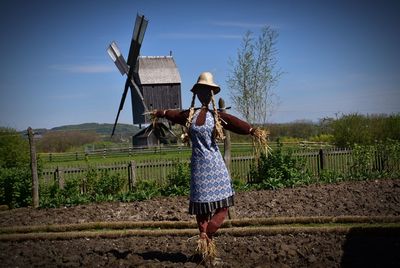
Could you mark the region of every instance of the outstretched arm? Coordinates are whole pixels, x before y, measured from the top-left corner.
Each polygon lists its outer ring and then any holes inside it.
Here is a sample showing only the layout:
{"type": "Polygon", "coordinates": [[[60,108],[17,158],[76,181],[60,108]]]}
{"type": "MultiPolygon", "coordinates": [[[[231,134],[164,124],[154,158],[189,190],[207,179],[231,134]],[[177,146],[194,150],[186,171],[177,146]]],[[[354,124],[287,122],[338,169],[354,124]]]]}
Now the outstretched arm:
{"type": "Polygon", "coordinates": [[[256,129],[246,122],[232,115],[223,112],[219,112],[220,117],[223,128],[224,128],[235,133],[245,135],[253,134],[256,129]]]}
{"type": "Polygon", "coordinates": [[[224,128],[238,134],[242,134],[246,135],[250,134],[255,141],[259,144],[262,151],[267,155],[269,150],[268,143],[268,138],[269,132],[260,128],[256,127],[252,127],[251,125],[246,122],[241,120],[234,116],[230,115],[226,113],[220,112],[219,114],[222,122],[221,123],[224,128]]]}
{"type": "Polygon", "coordinates": [[[185,111],[179,110],[155,110],[152,114],[157,117],[160,118],[165,118],[176,124],[185,125],[186,123],[187,117],[188,119],[189,110],[183,110],[185,111]]]}

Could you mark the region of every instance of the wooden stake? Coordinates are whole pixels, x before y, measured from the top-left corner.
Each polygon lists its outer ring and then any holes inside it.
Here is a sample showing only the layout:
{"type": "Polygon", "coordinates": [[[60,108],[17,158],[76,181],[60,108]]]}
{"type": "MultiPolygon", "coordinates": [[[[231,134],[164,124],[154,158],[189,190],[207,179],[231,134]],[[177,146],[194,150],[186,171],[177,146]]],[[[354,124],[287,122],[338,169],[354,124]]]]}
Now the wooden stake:
{"type": "MultiPolygon", "coordinates": [[[[229,173],[231,173],[231,140],[230,133],[228,130],[224,129],[224,134],[226,138],[225,137],[224,144],[224,160],[229,173]]],[[[221,98],[220,98],[218,103],[220,111],[222,112],[226,112],[225,101],[221,98]]]]}
{"type": "Polygon", "coordinates": [[[27,129],[30,148],[30,157],[31,161],[30,165],[31,167],[32,181],[32,205],[35,209],[39,207],[39,184],[38,179],[37,164],[36,151],[34,141],[34,135],[33,131],[31,127],[27,129]]]}
{"type": "MultiPolygon", "coordinates": [[[[231,140],[230,133],[228,130],[224,129],[225,140],[224,141],[224,158],[225,164],[230,175],[231,173],[231,140]]],[[[229,207],[228,210],[228,218],[231,219],[235,219],[236,217],[235,207],[229,207]]],[[[222,112],[226,112],[226,109],[225,102],[221,97],[218,102],[219,108],[222,112]]]]}

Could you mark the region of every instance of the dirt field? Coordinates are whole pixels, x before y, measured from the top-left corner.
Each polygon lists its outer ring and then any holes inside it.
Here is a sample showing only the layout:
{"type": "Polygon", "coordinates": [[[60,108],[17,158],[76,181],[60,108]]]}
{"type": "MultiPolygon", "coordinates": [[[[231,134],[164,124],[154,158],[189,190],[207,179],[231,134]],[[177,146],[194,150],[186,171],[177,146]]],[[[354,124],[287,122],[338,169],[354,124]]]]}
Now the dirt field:
{"type": "MultiPolygon", "coordinates": [[[[373,266],[388,267],[400,267],[400,235],[384,233],[359,233],[339,234],[338,233],[301,233],[282,235],[233,236],[227,234],[216,236],[216,242],[222,262],[218,267],[369,267],[373,266]]],[[[171,235],[160,237],[123,237],[115,239],[87,238],[68,240],[46,240],[13,242],[5,241],[0,242],[0,267],[118,267],[202,267],[210,265],[199,262],[199,257],[194,254],[195,239],[189,240],[190,236],[176,236],[171,235]]],[[[370,216],[400,216],[400,180],[373,180],[366,182],[350,182],[328,185],[316,185],[291,189],[284,189],[273,191],[257,191],[238,193],[236,197],[236,218],[249,218],[291,216],[342,216],[347,215],[370,216]]],[[[0,212],[0,227],[53,224],[78,223],[100,221],[193,221],[194,217],[186,214],[188,202],[186,196],[177,198],[160,198],[143,202],[121,203],[108,203],[85,205],[69,208],[47,209],[36,210],[29,208],[18,209],[0,212]]]]}

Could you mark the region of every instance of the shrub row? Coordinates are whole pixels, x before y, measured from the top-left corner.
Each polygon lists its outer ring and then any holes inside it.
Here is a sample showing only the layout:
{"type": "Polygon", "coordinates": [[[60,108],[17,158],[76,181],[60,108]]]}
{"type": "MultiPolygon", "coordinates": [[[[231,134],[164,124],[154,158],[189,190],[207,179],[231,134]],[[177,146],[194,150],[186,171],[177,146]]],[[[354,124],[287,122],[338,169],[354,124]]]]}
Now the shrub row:
{"type": "MultiPolygon", "coordinates": [[[[344,174],[331,171],[323,171],[319,178],[315,178],[305,167],[304,163],[293,156],[290,151],[282,150],[281,144],[268,156],[262,155],[252,167],[250,174],[253,183],[247,183],[240,181],[232,181],[236,191],[268,189],[276,189],[286,187],[293,187],[315,183],[331,183],[346,180],[363,180],[371,178],[399,178],[400,142],[394,141],[387,142],[378,144],[378,152],[383,155],[381,165],[377,168],[371,164],[377,151],[375,147],[355,145],[353,151],[353,161],[350,167],[350,173],[344,174]],[[397,163],[397,167],[392,163],[397,163]]],[[[98,171],[93,168],[89,168],[83,180],[79,178],[67,179],[62,190],[56,182],[49,184],[42,184],[40,188],[40,207],[48,207],[69,206],[92,202],[115,201],[121,201],[125,202],[150,199],[157,196],[188,196],[190,187],[190,170],[188,164],[177,163],[175,171],[171,172],[166,183],[161,184],[154,180],[139,181],[131,191],[125,191],[126,181],[122,176],[105,171],[98,171]]],[[[11,207],[18,207],[30,205],[31,199],[31,179],[29,168],[21,166],[12,168],[0,168],[0,204],[6,204],[11,207]]]]}

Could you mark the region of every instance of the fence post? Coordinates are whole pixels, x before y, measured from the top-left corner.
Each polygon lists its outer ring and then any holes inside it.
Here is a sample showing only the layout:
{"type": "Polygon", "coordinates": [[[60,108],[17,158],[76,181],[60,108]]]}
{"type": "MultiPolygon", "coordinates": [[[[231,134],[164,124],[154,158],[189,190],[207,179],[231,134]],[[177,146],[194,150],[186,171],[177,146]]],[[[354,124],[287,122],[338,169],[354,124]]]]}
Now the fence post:
{"type": "MultiPolygon", "coordinates": [[[[224,160],[229,173],[231,173],[231,143],[230,132],[224,129],[225,140],[224,141],[224,160]]],[[[220,97],[218,104],[219,104],[219,108],[222,112],[226,112],[225,101],[221,98],[220,97]]]]}
{"type": "Polygon", "coordinates": [[[136,185],[136,165],[135,161],[131,160],[128,166],[128,183],[129,189],[131,192],[136,185]]]}
{"type": "Polygon", "coordinates": [[[318,172],[318,176],[320,177],[322,172],[324,168],[325,157],[324,152],[321,148],[319,151],[319,161],[318,172]]]}
{"type": "Polygon", "coordinates": [[[64,189],[65,182],[64,181],[63,171],[57,166],[56,173],[57,174],[56,177],[58,182],[59,188],[60,190],[64,189]]]}
{"type": "Polygon", "coordinates": [[[38,208],[39,206],[39,189],[38,174],[37,167],[36,150],[34,142],[34,135],[33,131],[31,127],[27,129],[30,148],[30,156],[31,160],[30,167],[31,165],[32,183],[32,204],[34,208],[38,208]]]}
{"type": "MultiPolygon", "coordinates": [[[[225,140],[224,141],[224,160],[229,174],[231,174],[231,143],[230,132],[224,129],[225,140]]],[[[231,219],[237,218],[236,217],[235,207],[229,207],[228,210],[228,218],[231,219]]],[[[221,98],[220,97],[218,102],[219,108],[222,112],[226,112],[226,110],[225,101],[221,98]]]]}

